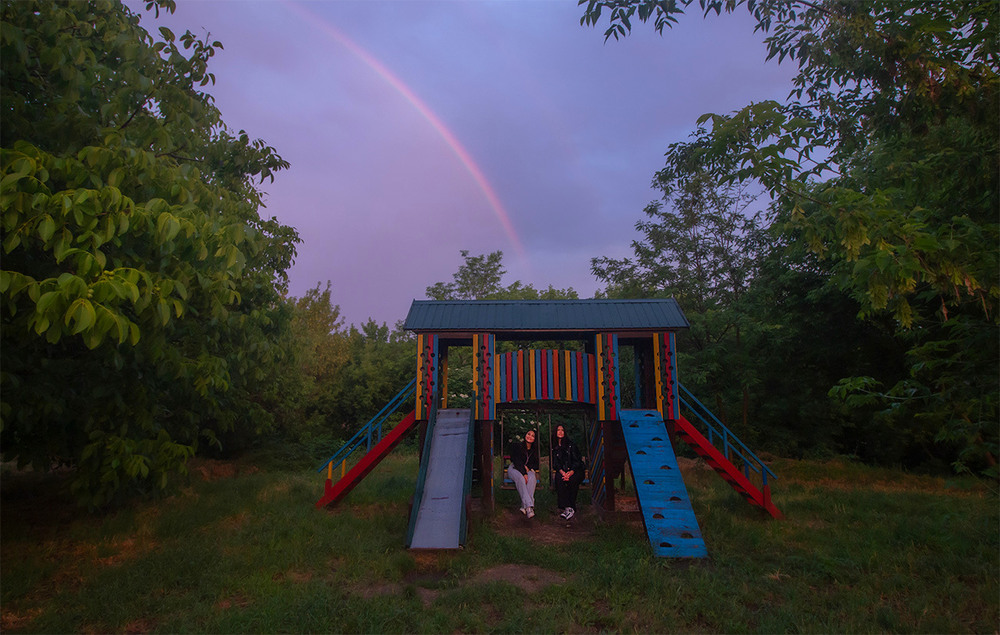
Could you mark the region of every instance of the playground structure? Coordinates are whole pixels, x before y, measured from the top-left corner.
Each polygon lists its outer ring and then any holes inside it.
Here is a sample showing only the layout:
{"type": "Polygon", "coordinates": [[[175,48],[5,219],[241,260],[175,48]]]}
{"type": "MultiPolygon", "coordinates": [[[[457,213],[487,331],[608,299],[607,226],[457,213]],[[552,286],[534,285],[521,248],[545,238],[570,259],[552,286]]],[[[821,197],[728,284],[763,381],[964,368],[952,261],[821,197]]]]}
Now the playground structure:
{"type": "Polygon", "coordinates": [[[776,475],[678,382],[675,337],[688,323],[675,300],[461,301],[413,301],[404,327],[417,335],[417,375],[388,405],[318,470],[327,472],[326,488],[316,507],[324,507],[340,500],[412,430],[420,430],[421,460],[405,544],[412,549],[458,548],[465,543],[473,472],[477,466],[483,507],[490,513],[494,507],[495,421],[505,408],[574,406],[586,410],[591,502],[601,515],[617,513],[614,477],[627,461],[634,481],[639,508],[654,554],[663,557],[705,557],[707,552],[675,454],[676,442],[684,442],[751,504],[780,519],[782,514],[771,501],[770,486],[776,475]],[[471,408],[449,408],[448,371],[449,350],[471,347],[473,389],[471,408]],[[416,406],[384,437],[380,429],[387,416],[408,402],[416,406]],[[622,371],[631,374],[630,408],[622,408],[622,371]],[[568,343],[567,350],[526,348],[537,342],[568,343]],[[367,451],[350,470],[346,469],[348,456],[363,445],[367,451]],[[620,368],[621,352],[631,348],[632,368],[620,368]],[[339,466],[340,479],[332,478],[339,466]]]}

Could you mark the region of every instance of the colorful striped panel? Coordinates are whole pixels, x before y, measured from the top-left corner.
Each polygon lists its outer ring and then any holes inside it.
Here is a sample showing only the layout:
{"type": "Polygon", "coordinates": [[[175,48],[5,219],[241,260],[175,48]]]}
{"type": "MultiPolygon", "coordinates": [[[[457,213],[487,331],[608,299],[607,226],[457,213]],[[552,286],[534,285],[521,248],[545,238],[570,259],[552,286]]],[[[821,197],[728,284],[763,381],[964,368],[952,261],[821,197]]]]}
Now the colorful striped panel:
{"type": "Polygon", "coordinates": [[[541,350],[518,351],[496,355],[495,360],[496,403],[507,403],[523,401],[550,400],[596,403],[593,373],[597,366],[593,355],[579,352],[545,349],[541,350]]]}

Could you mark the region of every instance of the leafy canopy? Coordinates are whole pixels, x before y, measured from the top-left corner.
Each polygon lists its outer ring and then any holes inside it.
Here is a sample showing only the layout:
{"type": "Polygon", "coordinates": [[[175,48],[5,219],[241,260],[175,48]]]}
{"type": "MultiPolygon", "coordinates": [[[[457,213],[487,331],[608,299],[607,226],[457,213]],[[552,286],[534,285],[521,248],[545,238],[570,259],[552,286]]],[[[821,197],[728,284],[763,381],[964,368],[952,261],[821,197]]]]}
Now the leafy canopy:
{"type": "Polygon", "coordinates": [[[506,271],[503,265],[503,251],[497,251],[470,257],[470,250],[459,250],[464,262],[453,275],[453,283],[438,282],[426,288],[427,298],[434,300],[497,300],[501,299],[518,300],[543,299],[547,300],[564,299],[575,299],[579,296],[573,288],[557,289],[550,285],[547,289],[539,291],[531,283],[524,285],[519,279],[505,287],[501,283],[506,271]]]}
{"type": "MultiPolygon", "coordinates": [[[[222,44],[160,28],[157,40],[139,25],[139,17],[118,2],[98,1],[65,3],[24,1],[3,3],[0,40],[3,140],[0,149],[0,223],[3,255],[0,288],[2,319],[0,434],[4,456],[43,469],[61,462],[79,467],[74,487],[86,504],[102,505],[124,488],[147,490],[165,487],[169,473],[181,469],[203,441],[218,445],[218,435],[239,426],[259,428],[269,424],[257,403],[284,352],[278,344],[290,317],[279,301],[298,238],[293,229],[259,216],[264,197],[258,186],[289,165],[266,143],[227,128],[205,87],[215,82],[207,64],[222,44]]],[[[173,0],[156,0],[147,9],[174,11],[173,0]]]]}
{"type": "Polygon", "coordinates": [[[791,217],[787,230],[830,263],[834,282],[858,303],[860,316],[875,319],[886,313],[896,321],[898,339],[906,345],[910,376],[886,388],[868,376],[847,379],[836,393],[859,404],[880,401],[898,422],[930,422],[939,428],[938,439],[965,448],[958,469],[966,462],[994,466],[997,451],[998,301],[1000,297],[1000,240],[998,178],[1000,171],[1000,38],[1000,3],[994,0],[971,2],[927,2],[923,0],[581,0],[586,7],[581,23],[595,26],[606,14],[610,22],[604,38],[619,38],[631,31],[633,18],[652,23],[659,32],[675,25],[686,10],[696,7],[705,15],[748,10],[765,36],[769,59],[797,63],[798,73],[787,101],[751,104],[733,114],[705,114],[698,122],[712,124],[692,142],[698,163],[722,183],[757,181],[791,217]]]}

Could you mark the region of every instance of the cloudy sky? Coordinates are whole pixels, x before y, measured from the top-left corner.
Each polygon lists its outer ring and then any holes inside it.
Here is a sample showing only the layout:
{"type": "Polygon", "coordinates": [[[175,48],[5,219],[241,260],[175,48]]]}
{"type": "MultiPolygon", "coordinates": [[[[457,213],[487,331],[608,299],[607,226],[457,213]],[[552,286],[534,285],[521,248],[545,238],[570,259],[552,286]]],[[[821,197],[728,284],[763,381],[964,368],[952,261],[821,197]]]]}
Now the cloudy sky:
{"type": "Polygon", "coordinates": [[[462,262],[459,250],[480,254],[502,249],[508,273],[504,281],[573,289],[590,298],[599,285],[590,272],[591,257],[628,255],[644,205],[657,197],[649,186],[669,143],[686,139],[703,112],[730,112],[752,101],[785,98],[794,68],[765,61],[765,50],[748,14],[703,18],[696,12],[681,18],[680,25],[660,36],[643,24],[627,40],[603,42],[603,29],[580,26],[581,9],[573,0],[435,1],[178,0],[176,14],[157,20],[143,12],[144,0],[127,0],[150,32],[160,25],[220,40],[224,46],[210,65],[218,81],[210,89],[227,125],[273,145],[292,166],[267,185],[267,214],[295,227],[303,238],[290,276],[292,296],[330,279],[334,298],[347,322],[360,324],[370,317],[391,325],[405,316],[412,300],[424,298],[427,285],[449,280],[462,262]]]}

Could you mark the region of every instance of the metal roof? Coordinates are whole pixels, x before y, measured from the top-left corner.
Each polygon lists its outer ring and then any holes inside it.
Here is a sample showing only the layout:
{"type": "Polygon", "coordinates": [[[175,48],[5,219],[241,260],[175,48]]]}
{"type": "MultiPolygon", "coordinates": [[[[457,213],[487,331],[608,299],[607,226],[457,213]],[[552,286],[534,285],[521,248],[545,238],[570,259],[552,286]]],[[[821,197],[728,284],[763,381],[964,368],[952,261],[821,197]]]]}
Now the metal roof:
{"type": "Polygon", "coordinates": [[[576,300],[500,300],[448,301],[414,300],[404,324],[406,330],[423,332],[446,331],[458,332],[479,331],[491,332],[514,331],[655,331],[689,328],[689,323],[675,300],[669,299],[614,300],[604,299],[576,300]]]}

